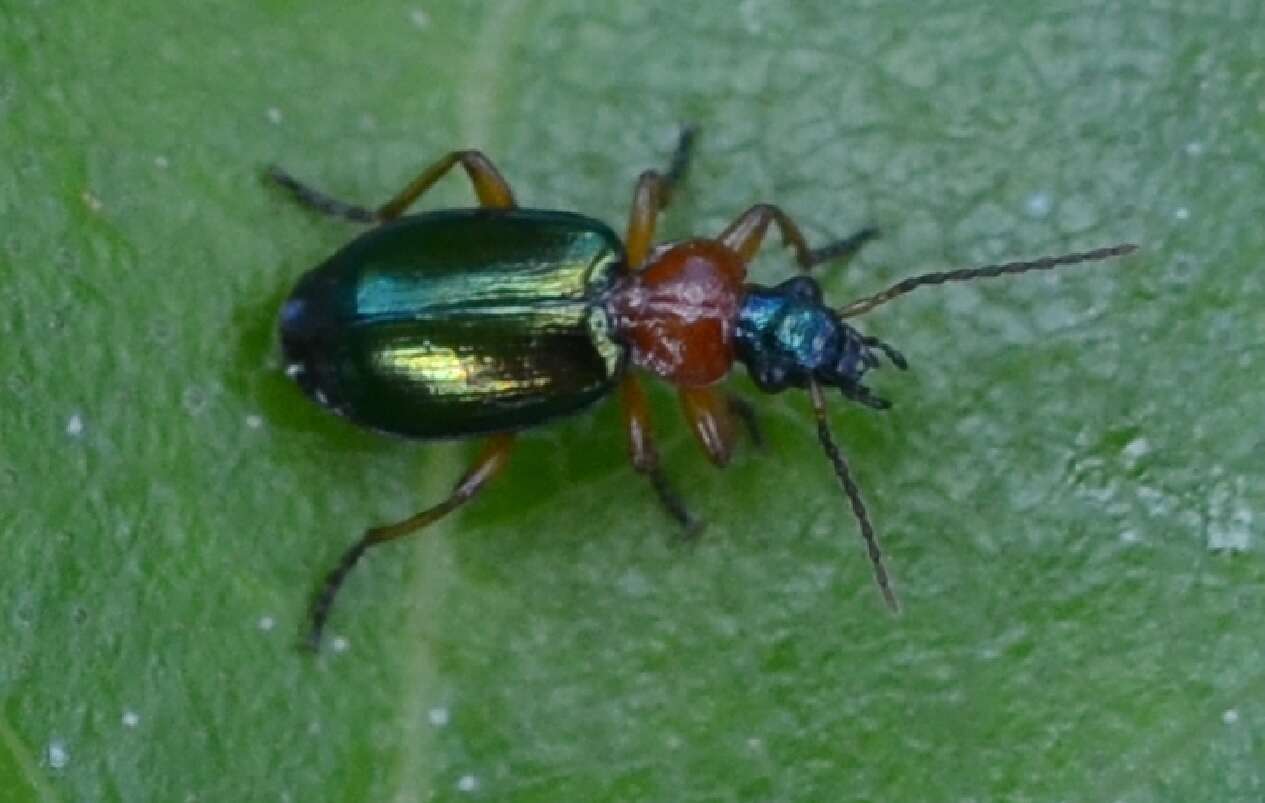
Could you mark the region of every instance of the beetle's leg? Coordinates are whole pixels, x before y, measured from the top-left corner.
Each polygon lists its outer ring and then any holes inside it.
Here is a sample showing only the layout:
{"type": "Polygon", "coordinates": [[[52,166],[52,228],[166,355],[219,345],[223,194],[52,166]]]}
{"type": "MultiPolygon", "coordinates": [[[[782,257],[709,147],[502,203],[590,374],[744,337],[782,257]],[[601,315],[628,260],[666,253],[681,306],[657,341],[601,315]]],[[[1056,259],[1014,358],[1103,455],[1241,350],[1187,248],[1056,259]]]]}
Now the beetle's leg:
{"type": "Polygon", "coordinates": [[[694,127],[686,126],[680,133],[677,145],[666,173],[648,169],[640,175],[634,193],[625,242],[626,253],[629,267],[635,271],[643,265],[653,244],[658,214],[670,204],[672,193],[687,171],[697,131],[694,127]]]}
{"type": "Polygon", "coordinates": [[[720,242],[738,253],[744,262],[748,262],[754,258],[762,244],[770,224],[776,224],[780,231],[784,245],[793,249],[798,263],[804,270],[812,265],[812,251],[808,246],[803,234],[793,220],[778,207],[770,204],[758,204],[749,208],[730,224],[719,237],[720,242]]]}
{"type": "Polygon", "coordinates": [[[647,170],[641,174],[635,188],[625,240],[626,257],[630,271],[638,271],[644,264],[653,243],[658,214],[666,204],[664,199],[667,194],[664,189],[664,179],[657,171],[647,170]]]}
{"type": "MultiPolygon", "coordinates": [[[[682,127],[678,135],[678,139],[666,173],[665,178],[669,192],[684,179],[692,159],[698,132],[697,126],[687,124],[682,127]]],[[[664,201],[666,207],[667,200],[664,201]]]]}
{"type": "Polygon", "coordinates": [[[465,169],[472,183],[480,205],[485,208],[506,209],[515,205],[512,193],[506,181],[488,158],[477,150],[453,151],[431,165],[392,199],[375,210],[338,200],[301,182],[277,166],[269,167],[266,176],[286,190],[300,203],[319,212],[361,223],[384,222],[397,217],[458,163],[465,169]]]}
{"type": "Polygon", "coordinates": [[[744,261],[752,260],[761,246],[771,223],[775,224],[780,231],[784,245],[793,249],[800,269],[805,272],[820,264],[831,261],[848,259],[856,253],[864,243],[877,236],[878,230],[874,228],[866,228],[848,237],[816,249],[810,248],[802,232],[790,217],[778,207],[770,204],[758,204],[748,209],[728,226],[718,239],[725,245],[737,252],[744,261]]]}
{"type": "Polygon", "coordinates": [[[638,379],[628,374],[622,381],[620,390],[622,414],[627,435],[631,461],[635,469],[648,477],[660,501],[669,514],[685,528],[687,536],[696,535],[702,524],[691,514],[680,497],[671,486],[660,466],[657,450],[654,445],[649,416],[649,407],[643,390],[638,379]]]}
{"type": "Polygon", "coordinates": [[[344,553],[336,567],[328,574],[314,598],[310,610],[309,646],[317,648],[334,600],[348,574],[370,547],[408,535],[436,522],[475,496],[507,463],[513,441],[513,434],[500,434],[488,438],[480,454],[472,466],[458,482],[449,496],[441,502],[409,518],[394,524],[370,529],[350,548],[344,553]]]}
{"type": "Polygon", "coordinates": [[[392,199],[378,208],[375,214],[378,220],[387,221],[399,216],[424,193],[457,164],[461,165],[468,174],[481,207],[495,209],[512,209],[515,204],[509,185],[494,165],[482,152],[475,150],[452,151],[428,167],[392,199]]]}
{"type": "Polygon", "coordinates": [[[284,189],[300,204],[320,213],[361,223],[371,223],[376,220],[375,213],[367,208],[336,199],[301,182],[277,166],[270,166],[265,174],[269,179],[284,189]]]}
{"type": "Polygon", "coordinates": [[[761,449],[765,444],[764,434],[755,410],[752,404],[746,399],[736,393],[728,392],[726,397],[731,413],[742,422],[756,448],[761,449]]]}
{"type": "Polygon", "coordinates": [[[800,267],[805,271],[822,264],[833,262],[842,265],[847,263],[868,242],[878,237],[880,233],[876,227],[866,227],[849,236],[817,248],[810,250],[810,264],[800,267]]]}
{"type": "Polygon", "coordinates": [[[711,387],[696,388],[680,388],[679,396],[686,419],[691,429],[711,461],[718,467],[724,467],[731,460],[735,438],[729,398],[711,387]]]}

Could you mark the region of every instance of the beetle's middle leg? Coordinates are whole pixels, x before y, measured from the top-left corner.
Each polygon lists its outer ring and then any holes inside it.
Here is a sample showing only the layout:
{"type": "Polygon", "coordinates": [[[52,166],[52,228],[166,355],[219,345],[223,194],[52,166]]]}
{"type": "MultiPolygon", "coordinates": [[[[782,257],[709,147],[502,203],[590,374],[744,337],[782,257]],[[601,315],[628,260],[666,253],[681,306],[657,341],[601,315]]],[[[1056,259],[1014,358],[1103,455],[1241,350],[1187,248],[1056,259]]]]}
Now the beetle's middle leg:
{"type": "Polygon", "coordinates": [[[375,210],[338,200],[303,183],[276,166],[269,167],[267,177],[288,191],[299,203],[322,213],[362,223],[384,222],[397,218],[458,163],[464,168],[472,184],[480,206],[484,208],[501,209],[513,208],[515,204],[509,185],[488,157],[476,150],[452,151],[432,164],[395,196],[375,210]]]}
{"type": "Polygon", "coordinates": [[[634,193],[625,242],[626,255],[629,267],[633,272],[642,266],[652,248],[658,215],[669,205],[674,188],[684,177],[689,165],[698,129],[688,125],[681,130],[676,148],[665,174],[655,170],[647,170],[640,175],[634,193]]]}
{"type": "Polygon", "coordinates": [[[310,611],[310,627],[308,642],[313,649],[317,648],[334,601],[348,574],[370,547],[412,534],[438,521],[475,496],[507,463],[514,438],[513,434],[498,434],[487,439],[481,452],[472,466],[458,482],[449,496],[441,502],[400,522],[367,530],[360,539],[345,552],[336,566],[327,576],[313,599],[310,611]]]}
{"type": "Polygon", "coordinates": [[[648,477],[664,509],[685,528],[687,537],[696,535],[702,527],[701,522],[693,516],[680,497],[671,486],[659,464],[658,452],[654,445],[649,416],[649,407],[640,383],[636,377],[627,374],[621,382],[620,399],[631,461],[636,471],[648,477]]]}

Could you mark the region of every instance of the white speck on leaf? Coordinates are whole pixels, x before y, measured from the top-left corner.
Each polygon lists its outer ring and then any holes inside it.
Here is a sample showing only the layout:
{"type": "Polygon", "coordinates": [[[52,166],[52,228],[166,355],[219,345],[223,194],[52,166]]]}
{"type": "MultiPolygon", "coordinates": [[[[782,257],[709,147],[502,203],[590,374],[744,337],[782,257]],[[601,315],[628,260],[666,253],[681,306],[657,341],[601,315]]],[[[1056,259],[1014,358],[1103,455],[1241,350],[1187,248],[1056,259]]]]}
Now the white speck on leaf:
{"type": "Polygon", "coordinates": [[[423,9],[415,9],[409,13],[410,20],[418,29],[425,29],[430,24],[430,17],[423,9]]]}
{"type": "Polygon", "coordinates": [[[345,653],[349,648],[349,642],[343,637],[339,636],[334,638],[331,643],[332,650],[336,653],[345,653]]]}
{"type": "Polygon", "coordinates": [[[1219,481],[1208,496],[1207,543],[1209,550],[1216,551],[1243,552],[1250,547],[1255,515],[1247,500],[1246,477],[1238,476],[1232,479],[1219,481]]]}
{"type": "Polygon", "coordinates": [[[1175,210],[1174,215],[1175,219],[1184,221],[1190,218],[1190,210],[1186,207],[1180,207],[1175,210]]]}
{"type": "Polygon", "coordinates": [[[54,769],[60,769],[65,767],[69,760],[69,754],[63,742],[59,740],[53,740],[48,745],[46,749],[46,755],[48,766],[54,769]]]}
{"type": "Polygon", "coordinates": [[[1184,146],[1185,153],[1190,156],[1195,157],[1200,156],[1204,150],[1203,144],[1197,141],[1191,141],[1184,146]]]}
{"type": "Polygon", "coordinates": [[[1033,193],[1025,201],[1024,208],[1027,215],[1032,218],[1042,218],[1048,215],[1051,211],[1053,207],[1053,201],[1051,196],[1047,193],[1042,191],[1033,193]]]}
{"type": "Polygon", "coordinates": [[[1142,437],[1138,437],[1133,440],[1124,447],[1123,452],[1126,461],[1129,465],[1133,465],[1141,458],[1150,453],[1151,449],[1150,445],[1146,438],[1142,437]]]}
{"type": "Polygon", "coordinates": [[[160,155],[160,156],[155,157],[154,162],[155,166],[160,169],[167,169],[169,165],[169,160],[165,157],[160,155]]]}
{"type": "Polygon", "coordinates": [[[273,630],[275,625],[275,621],[273,617],[269,615],[265,615],[260,618],[258,622],[258,629],[265,632],[273,630]]]}
{"type": "Polygon", "coordinates": [[[102,204],[100,200],[88,190],[85,189],[81,195],[83,201],[90,211],[97,212],[101,210],[102,204]]]}
{"type": "Polygon", "coordinates": [[[276,107],[270,107],[267,111],[267,117],[270,122],[274,124],[281,124],[283,117],[281,110],[276,107]]]}
{"type": "Polygon", "coordinates": [[[121,721],[124,726],[130,728],[134,728],[139,724],[140,718],[138,714],[130,710],[125,710],[121,717],[121,721]]]}
{"type": "Polygon", "coordinates": [[[248,427],[255,430],[262,428],[263,424],[263,420],[261,416],[253,414],[246,416],[245,422],[248,427]]]}
{"type": "Polygon", "coordinates": [[[461,777],[457,783],[457,790],[469,793],[477,790],[480,782],[476,776],[467,774],[461,777]]]}
{"type": "Polygon", "coordinates": [[[74,413],[68,420],[65,429],[67,435],[74,437],[80,436],[84,430],[84,423],[80,413],[74,413]]]}
{"type": "Polygon", "coordinates": [[[434,707],[429,710],[428,715],[428,720],[433,727],[444,727],[450,722],[450,714],[447,708],[443,707],[434,707]]]}
{"type": "Polygon", "coordinates": [[[1232,725],[1238,722],[1240,716],[1238,710],[1232,708],[1222,712],[1222,722],[1227,725],[1232,725]]]}

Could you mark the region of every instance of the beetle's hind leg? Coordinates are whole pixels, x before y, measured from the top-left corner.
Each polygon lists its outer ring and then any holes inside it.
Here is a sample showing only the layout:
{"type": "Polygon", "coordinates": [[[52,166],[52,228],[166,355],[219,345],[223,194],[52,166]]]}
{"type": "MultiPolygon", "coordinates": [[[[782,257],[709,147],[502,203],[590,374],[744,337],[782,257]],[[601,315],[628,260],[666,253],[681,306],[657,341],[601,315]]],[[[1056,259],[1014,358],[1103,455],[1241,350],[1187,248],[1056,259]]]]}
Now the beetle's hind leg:
{"type": "Polygon", "coordinates": [[[271,166],[265,172],[266,177],[286,191],[301,205],[323,214],[360,223],[374,223],[378,218],[373,211],[364,207],[339,200],[332,197],[303,183],[279,167],[271,166]]]}
{"type": "Polygon", "coordinates": [[[476,150],[452,151],[429,166],[416,178],[386,203],[374,210],[336,199],[301,182],[277,166],[268,168],[266,176],[287,191],[302,205],[325,214],[361,223],[385,222],[398,217],[456,165],[460,164],[466,171],[481,207],[495,209],[509,209],[516,205],[509,185],[488,157],[476,150]]]}
{"type": "Polygon", "coordinates": [[[473,187],[480,206],[491,209],[510,209],[516,205],[508,183],[487,156],[476,150],[462,150],[451,152],[428,167],[416,178],[395,196],[376,210],[377,219],[385,221],[398,217],[458,163],[464,168],[473,187]]]}
{"type": "Polygon", "coordinates": [[[310,610],[310,628],[307,641],[312,650],[319,648],[320,640],[334,601],[348,574],[370,547],[406,536],[433,524],[475,496],[507,463],[513,441],[513,435],[502,434],[489,437],[474,464],[458,482],[449,496],[441,502],[409,518],[394,524],[370,529],[344,553],[336,567],[328,574],[313,599],[310,610]]]}

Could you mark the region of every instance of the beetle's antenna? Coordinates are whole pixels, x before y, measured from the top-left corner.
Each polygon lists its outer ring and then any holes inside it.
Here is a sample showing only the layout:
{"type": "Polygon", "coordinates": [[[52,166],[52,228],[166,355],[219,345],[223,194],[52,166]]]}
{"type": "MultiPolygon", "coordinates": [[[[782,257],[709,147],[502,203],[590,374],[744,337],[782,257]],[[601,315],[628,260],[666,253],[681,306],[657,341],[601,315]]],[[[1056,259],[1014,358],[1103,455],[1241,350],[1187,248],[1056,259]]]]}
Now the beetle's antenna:
{"type": "Polygon", "coordinates": [[[821,386],[815,381],[810,381],[809,389],[817,424],[818,438],[851,505],[852,511],[859,524],[863,540],[873,568],[874,577],[888,607],[895,613],[900,612],[900,605],[891,583],[883,561],[882,552],[859,489],[852,476],[847,462],[835,442],[828,423],[825,397],[821,386]]]}
{"type": "Polygon", "coordinates": [[[1078,253],[1044,257],[1036,260],[1015,262],[942,272],[935,272],[909,277],[876,294],[859,299],[839,308],[837,312],[842,318],[855,317],[925,285],[936,285],[951,282],[961,282],[1056,268],[1064,266],[1100,261],[1127,255],[1137,250],[1138,245],[1125,243],[1078,253]]]}

